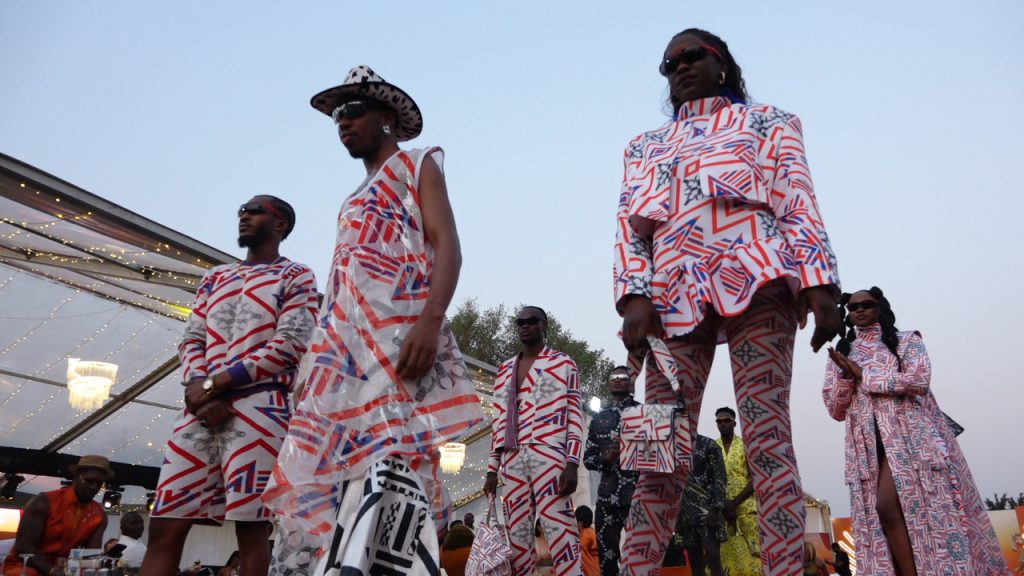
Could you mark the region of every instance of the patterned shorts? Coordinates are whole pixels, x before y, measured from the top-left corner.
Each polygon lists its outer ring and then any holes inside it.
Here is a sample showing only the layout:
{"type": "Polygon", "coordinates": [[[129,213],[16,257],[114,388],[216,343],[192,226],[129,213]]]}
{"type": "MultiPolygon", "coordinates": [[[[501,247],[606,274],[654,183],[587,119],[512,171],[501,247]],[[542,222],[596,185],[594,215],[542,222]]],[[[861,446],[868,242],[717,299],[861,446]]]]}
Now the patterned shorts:
{"type": "Polygon", "coordinates": [[[259,392],[231,401],[232,417],[220,427],[208,429],[203,427],[195,416],[184,411],[178,416],[166,449],[151,517],[180,518],[220,524],[226,520],[247,521],[267,520],[271,517],[264,507],[261,498],[275,464],[288,427],[290,408],[287,394],[279,389],[259,392]]]}

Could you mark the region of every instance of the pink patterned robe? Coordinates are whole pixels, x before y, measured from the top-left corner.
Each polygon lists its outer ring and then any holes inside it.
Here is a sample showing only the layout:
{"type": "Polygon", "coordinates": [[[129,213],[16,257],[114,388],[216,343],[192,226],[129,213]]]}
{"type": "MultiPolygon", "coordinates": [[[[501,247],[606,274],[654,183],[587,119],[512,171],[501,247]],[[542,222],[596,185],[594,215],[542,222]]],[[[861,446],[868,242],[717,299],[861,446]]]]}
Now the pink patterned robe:
{"type": "Polygon", "coordinates": [[[858,576],[887,576],[895,574],[884,535],[875,509],[879,458],[876,447],[876,429],[889,463],[906,520],[919,576],[1006,576],[1010,574],[977,488],[954,434],[946,422],[930,389],[931,365],[923,342],[918,332],[900,332],[898,350],[903,361],[903,371],[899,373],[897,359],[881,341],[881,329],[877,324],[857,332],[849,357],[864,369],[861,383],[843,378],[835,362],[828,363],[823,391],[824,403],[834,419],[846,422],[846,481],[850,488],[858,576]]]}

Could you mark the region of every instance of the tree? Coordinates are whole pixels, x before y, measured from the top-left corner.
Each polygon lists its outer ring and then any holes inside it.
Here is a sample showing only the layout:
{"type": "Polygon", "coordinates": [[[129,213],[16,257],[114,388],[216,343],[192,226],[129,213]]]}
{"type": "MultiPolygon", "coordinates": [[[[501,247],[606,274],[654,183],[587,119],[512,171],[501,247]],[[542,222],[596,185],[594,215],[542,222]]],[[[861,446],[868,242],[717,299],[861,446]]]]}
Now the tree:
{"type": "MultiPolygon", "coordinates": [[[[519,347],[518,335],[514,325],[515,315],[521,306],[511,309],[502,304],[481,311],[476,299],[470,298],[460,303],[450,321],[453,333],[462,352],[477,359],[497,366],[502,362],[518,353],[519,347]]],[[[554,315],[548,314],[547,343],[554,348],[566,353],[576,362],[579,372],[581,391],[585,402],[590,396],[607,396],[607,379],[615,363],[606,356],[603,349],[592,349],[585,340],[577,338],[554,315]]]]}
{"type": "Polygon", "coordinates": [[[993,493],[993,499],[985,498],[985,504],[988,510],[992,511],[1003,510],[1011,510],[1018,506],[1024,506],[1024,493],[1020,493],[1017,498],[1015,498],[1004,493],[1002,495],[993,493]]]}

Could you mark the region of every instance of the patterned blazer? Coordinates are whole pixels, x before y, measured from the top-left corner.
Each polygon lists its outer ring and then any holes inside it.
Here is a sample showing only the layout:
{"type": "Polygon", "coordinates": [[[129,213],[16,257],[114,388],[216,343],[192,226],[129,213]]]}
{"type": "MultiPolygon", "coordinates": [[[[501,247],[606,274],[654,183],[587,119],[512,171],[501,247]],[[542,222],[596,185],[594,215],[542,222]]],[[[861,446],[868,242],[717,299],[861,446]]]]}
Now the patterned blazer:
{"type": "MultiPolygon", "coordinates": [[[[521,384],[518,393],[518,428],[516,436],[516,446],[527,444],[542,444],[556,449],[563,454],[567,462],[579,465],[582,448],[582,404],[576,363],[566,354],[546,346],[535,360],[527,376],[521,384]]],[[[508,416],[508,402],[510,393],[516,384],[516,369],[520,355],[502,362],[495,380],[494,405],[497,412],[493,424],[491,450],[488,472],[497,472],[501,462],[501,453],[504,449],[508,416]]]]}

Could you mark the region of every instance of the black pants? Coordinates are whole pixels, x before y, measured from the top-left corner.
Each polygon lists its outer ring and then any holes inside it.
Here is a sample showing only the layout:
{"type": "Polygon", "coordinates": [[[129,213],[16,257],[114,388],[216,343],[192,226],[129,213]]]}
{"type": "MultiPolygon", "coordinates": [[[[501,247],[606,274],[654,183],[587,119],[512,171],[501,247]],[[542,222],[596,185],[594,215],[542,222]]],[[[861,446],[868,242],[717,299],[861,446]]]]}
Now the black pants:
{"type": "Polygon", "coordinates": [[[617,473],[602,473],[596,505],[595,523],[599,554],[599,562],[602,576],[619,576],[620,536],[628,515],[636,480],[623,478],[617,473]]]}

